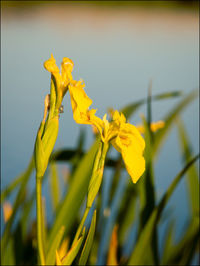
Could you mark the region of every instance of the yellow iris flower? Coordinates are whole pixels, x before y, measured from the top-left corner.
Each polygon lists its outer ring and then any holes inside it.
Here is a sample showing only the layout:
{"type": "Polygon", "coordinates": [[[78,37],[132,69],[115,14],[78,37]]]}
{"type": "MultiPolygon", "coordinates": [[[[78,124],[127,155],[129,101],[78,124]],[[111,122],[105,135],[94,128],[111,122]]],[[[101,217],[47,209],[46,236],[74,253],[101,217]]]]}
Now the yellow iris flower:
{"type": "Polygon", "coordinates": [[[45,69],[51,73],[53,78],[54,78],[56,87],[56,99],[57,97],[56,103],[56,107],[59,108],[61,104],[62,100],[68,89],[68,87],[69,83],[73,80],[72,73],[74,64],[72,60],[68,58],[64,57],[62,62],[61,65],[61,72],[56,64],[56,60],[54,59],[53,54],[51,54],[51,58],[44,62],[44,65],[45,69]]]}
{"type": "Polygon", "coordinates": [[[82,81],[73,81],[68,85],[70,94],[74,120],[78,123],[83,124],[89,124],[95,126],[98,130],[101,136],[102,141],[105,143],[111,142],[114,147],[121,153],[127,170],[132,179],[133,183],[136,183],[137,181],[142,175],[145,169],[145,161],[143,156],[143,152],[145,147],[145,143],[137,128],[133,125],[126,122],[125,116],[117,111],[115,111],[113,115],[113,119],[110,123],[106,118],[106,113],[102,120],[94,114],[97,112],[93,109],[89,110],[90,105],[92,104],[92,100],[88,97],[83,89],[85,85],[82,81]]]}

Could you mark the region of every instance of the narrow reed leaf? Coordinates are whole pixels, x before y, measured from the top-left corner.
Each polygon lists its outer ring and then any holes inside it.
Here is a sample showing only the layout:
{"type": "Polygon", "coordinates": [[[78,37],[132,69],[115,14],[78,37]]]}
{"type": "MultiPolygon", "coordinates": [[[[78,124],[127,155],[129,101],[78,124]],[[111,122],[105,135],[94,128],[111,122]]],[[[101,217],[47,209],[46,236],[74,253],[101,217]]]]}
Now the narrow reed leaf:
{"type": "MultiPolygon", "coordinates": [[[[149,94],[147,100],[147,111],[148,109],[147,118],[147,122],[143,116],[142,118],[145,130],[145,136],[144,134],[145,142],[145,159],[146,169],[142,180],[140,184],[140,196],[141,202],[140,225],[140,232],[141,232],[148,220],[150,216],[153,211],[155,206],[154,173],[152,157],[152,149],[154,138],[152,137],[154,137],[153,133],[150,128],[151,122],[151,86],[149,89],[149,94]]],[[[151,243],[147,248],[153,260],[153,264],[159,264],[158,259],[158,248],[157,229],[155,225],[153,233],[152,231],[153,236],[151,240],[151,243]]]]}
{"type": "Polygon", "coordinates": [[[198,94],[198,90],[194,90],[191,92],[182,99],[164,118],[163,121],[165,121],[165,126],[161,129],[155,133],[155,140],[153,150],[153,156],[157,155],[158,152],[166,136],[173,124],[173,123],[179,114],[196,98],[198,94]]]}
{"type": "MultiPolygon", "coordinates": [[[[121,112],[125,115],[127,119],[142,105],[146,103],[146,99],[143,99],[138,101],[127,105],[119,111],[121,112]]],[[[169,98],[177,97],[181,95],[181,91],[171,91],[173,92],[169,92],[155,95],[156,96],[152,96],[152,100],[163,100],[169,98]]]]}
{"type": "Polygon", "coordinates": [[[27,235],[28,230],[28,226],[30,225],[29,219],[30,217],[30,213],[32,209],[34,201],[35,201],[35,191],[33,191],[32,195],[30,197],[24,204],[20,220],[21,225],[22,235],[23,240],[25,240],[25,239],[27,235]]]}
{"type": "Polygon", "coordinates": [[[145,130],[145,137],[144,135],[145,141],[145,154],[144,152],[146,168],[142,179],[140,183],[140,191],[141,211],[141,216],[140,223],[141,229],[143,228],[152,212],[154,208],[155,204],[154,180],[153,172],[152,157],[152,138],[153,140],[152,133],[150,127],[151,121],[146,121],[144,117],[142,117],[143,122],[145,130]]]}
{"type": "Polygon", "coordinates": [[[93,162],[97,150],[99,146],[99,140],[96,140],[90,149],[80,161],[72,177],[69,189],[64,199],[60,205],[58,209],[56,217],[52,227],[50,231],[48,241],[48,245],[50,245],[55,237],[59,229],[62,225],[66,225],[66,230],[68,233],[72,225],[77,216],[78,211],[82,203],[85,196],[86,196],[91,172],[93,166],[91,162],[93,162]]]}
{"type": "Polygon", "coordinates": [[[119,243],[121,246],[123,245],[125,241],[127,236],[128,230],[134,222],[135,218],[136,200],[138,195],[137,194],[135,187],[134,185],[134,188],[133,187],[132,183],[131,186],[129,184],[127,190],[123,198],[123,201],[125,197],[125,201],[120,212],[119,217],[120,230],[119,231],[119,243]],[[132,189],[130,188],[132,187],[134,189],[132,189]]]}
{"type": "Polygon", "coordinates": [[[53,162],[49,164],[50,168],[50,173],[49,182],[51,195],[51,199],[53,211],[55,211],[58,205],[60,198],[60,192],[59,179],[58,172],[57,168],[56,163],[53,162]]]}
{"type": "Polygon", "coordinates": [[[72,263],[76,257],[79,251],[84,238],[85,232],[85,230],[83,230],[83,234],[82,235],[74,244],[67,254],[62,260],[62,265],[71,265],[72,263]]]}
{"type": "Polygon", "coordinates": [[[56,250],[58,249],[62,239],[64,232],[65,228],[63,225],[58,232],[58,233],[54,239],[50,247],[49,248],[48,252],[47,250],[46,263],[48,265],[53,265],[55,264],[56,256],[56,250]]]}
{"type": "Polygon", "coordinates": [[[150,242],[152,238],[152,233],[154,230],[155,226],[159,221],[162,213],[168,201],[175,189],[179,182],[182,178],[184,175],[198,158],[199,158],[199,153],[197,156],[193,157],[193,158],[178,174],[174,179],[169,187],[163,196],[158,205],[154,210],[144,228],[140,234],[137,242],[130,258],[128,265],[138,265],[142,263],[144,254],[143,256],[144,251],[149,244],[150,246],[150,242]]]}
{"type": "Polygon", "coordinates": [[[3,254],[1,250],[1,265],[16,265],[15,251],[14,242],[13,236],[11,237],[10,237],[7,247],[7,248],[3,254]]]}
{"type": "Polygon", "coordinates": [[[193,217],[193,218],[188,226],[188,228],[180,241],[175,245],[173,247],[166,261],[165,262],[166,265],[178,265],[176,264],[183,265],[190,265],[192,259],[195,252],[195,250],[198,244],[200,239],[199,224],[199,217],[197,216],[195,217],[193,217]]]}
{"type": "Polygon", "coordinates": [[[33,159],[31,159],[29,164],[26,170],[13,180],[6,188],[2,190],[1,195],[1,204],[3,203],[6,198],[7,197],[8,197],[13,190],[24,180],[22,179],[25,179],[27,175],[30,176],[34,168],[34,164],[33,159]]]}
{"type": "Polygon", "coordinates": [[[79,261],[79,265],[86,265],[90,252],[93,242],[94,234],[95,234],[96,218],[96,210],[95,210],[93,215],[89,231],[83,248],[79,261]]]}
{"type": "MultiPolygon", "coordinates": [[[[190,202],[191,208],[190,207],[191,213],[192,215],[196,215],[196,214],[199,210],[199,180],[197,170],[194,164],[187,173],[187,179],[186,177],[187,182],[188,192],[188,198],[190,202]]],[[[184,163],[188,162],[192,157],[192,154],[191,145],[183,124],[179,118],[177,121],[177,122],[179,138],[178,137],[179,141],[182,152],[182,158],[184,163]]]]}
{"type": "Polygon", "coordinates": [[[166,260],[167,262],[168,257],[171,253],[171,251],[174,247],[174,233],[175,225],[173,220],[168,226],[167,230],[166,228],[166,232],[165,234],[163,248],[161,261],[161,265],[166,265],[166,260]]]}
{"type": "Polygon", "coordinates": [[[5,227],[5,229],[3,235],[1,245],[3,253],[4,252],[8,243],[9,238],[11,235],[11,229],[17,212],[20,206],[22,201],[25,194],[26,188],[28,181],[33,169],[34,162],[33,157],[32,157],[27,169],[24,174],[19,190],[17,194],[16,199],[14,203],[12,215],[11,216],[5,227]]]}

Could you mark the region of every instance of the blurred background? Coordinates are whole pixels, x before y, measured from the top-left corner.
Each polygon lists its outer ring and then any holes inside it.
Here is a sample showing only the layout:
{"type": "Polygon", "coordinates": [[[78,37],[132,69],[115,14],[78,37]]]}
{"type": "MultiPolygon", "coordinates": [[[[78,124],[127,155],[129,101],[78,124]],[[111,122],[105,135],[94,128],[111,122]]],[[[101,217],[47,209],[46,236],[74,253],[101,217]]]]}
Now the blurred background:
{"type": "MultiPolygon", "coordinates": [[[[73,78],[77,80],[81,78],[85,81],[87,94],[93,101],[92,108],[98,108],[97,115],[102,117],[109,108],[119,109],[132,102],[147,97],[149,83],[152,81],[152,94],[181,90],[184,95],[199,87],[199,24],[198,1],[105,1],[101,2],[97,1],[60,1],[2,1],[1,24],[1,183],[2,189],[27,167],[32,154],[36,135],[43,113],[43,104],[45,96],[49,92],[50,82],[50,74],[43,68],[43,63],[53,53],[59,67],[63,57],[70,57],[74,63],[73,78]]],[[[160,198],[175,176],[182,168],[177,131],[175,126],[171,131],[157,161],[155,169],[155,184],[157,192],[157,200],[160,198]]],[[[85,128],[87,135],[85,150],[92,144],[93,134],[89,126],[76,124],[73,119],[69,94],[64,97],[64,114],[61,114],[59,135],[56,144],[56,148],[74,148],[81,128],[85,128]]],[[[176,218],[177,238],[182,230],[188,215],[188,203],[183,179],[169,202],[176,218]]],[[[183,113],[182,118],[189,136],[194,154],[198,153],[199,148],[199,109],[197,99],[183,113]]],[[[176,98],[153,103],[153,121],[160,120],[180,99],[176,98]]],[[[146,106],[142,106],[129,121],[134,124],[141,123],[140,114],[146,114],[146,106]]],[[[35,182],[33,175],[30,184],[30,189],[34,190],[35,182]]],[[[51,213],[47,207],[48,220],[51,220],[51,213]]],[[[48,185],[44,189],[44,195],[48,195],[48,185]]]]}

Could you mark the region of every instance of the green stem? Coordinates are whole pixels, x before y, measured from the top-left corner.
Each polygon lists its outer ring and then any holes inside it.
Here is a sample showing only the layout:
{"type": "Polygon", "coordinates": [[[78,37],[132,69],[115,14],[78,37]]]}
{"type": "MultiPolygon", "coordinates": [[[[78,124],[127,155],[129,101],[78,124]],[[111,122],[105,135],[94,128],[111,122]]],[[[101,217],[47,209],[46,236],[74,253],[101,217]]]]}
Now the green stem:
{"type": "Polygon", "coordinates": [[[43,220],[42,222],[43,217],[42,212],[42,179],[37,177],[36,178],[36,190],[37,212],[37,239],[39,254],[40,261],[41,265],[45,265],[45,257],[44,250],[43,235],[42,228],[43,220]]]}
{"type": "Polygon", "coordinates": [[[100,142],[100,145],[97,153],[95,159],[93,168],[92,175],[89,185],[88,190],[88,195],[87,204],[83,217],[79,226],[72,244],[73,247],[73,245],[78,239],[82,230],[84,223],[90,210],[96,196],[100,188],[102,180],[104,167],[106,155],[108,150],[109,144],[100,142]]]}

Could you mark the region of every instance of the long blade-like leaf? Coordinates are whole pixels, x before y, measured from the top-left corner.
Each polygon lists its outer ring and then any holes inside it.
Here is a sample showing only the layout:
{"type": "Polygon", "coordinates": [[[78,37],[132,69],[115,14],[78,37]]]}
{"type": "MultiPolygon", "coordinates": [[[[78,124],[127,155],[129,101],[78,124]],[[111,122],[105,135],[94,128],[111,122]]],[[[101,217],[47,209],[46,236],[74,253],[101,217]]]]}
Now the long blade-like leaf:
{"type": "Polygon", "coordinates": [[[26,187],[30,176],[32,172],[34,164],[33,158],[31,158],[31,160],[26,171],[25,171],[21,184],[20,188],[16,197],[15,204],[14,202],[13,210],[12,214],[5,227],[5,229],[3,235],[1,245],[2,243],[2,250],[3,252],[6,248],[8,241],[9,237],[11,234],[11,230],[13,223],[15,219],[15,216],[17,212],[23,198],[25,194],[26,187]]]}
{"type": "Polygon", "coordinates": [[[99,140],[96,140],[88,152],[82,159],[79,164],[75,171],[73,176],[72,176],[70,185],[69,190],[64,199],[58,210],[54,223],[50,232],[49,237],[48,245],[51,245],[51,243],[55,237],[59,229],[62,225],[66,225],[66,230],[68,233],[77,215],[79,209],[87,192],[90,176],[92,169],[94,159],[97,149],[99,145],[99,140]]]}
{"type": "Polygon", "coordinates": [[[79,264],[80,265],[86,265],[86,263],[88,259],[92,245],[95,232],[96,218],[96,211],[95,209],[92,219],[91,224],[86,240],[80,257],[79,264]]]}
{"type": "Polygon", "coordinates": [[[47,250],[46,263],[48,265],[53,265],[55,264],[56,256],[56,250],[58,249],[62,239],[64,232],[65,227],[63,226],[62,226],[59,231],[55,238],[54,239],[51,246],[50,245],[48,252],[47,250]]]}
{"type": "MultiPolygon", "coordinates": [[[[146,103],[146,99],[143,99],[138,101],[125,106],[125,107],[120,110],[126,117],[127,118],[128,118],[142,105],[146,103]]],[[[163,100],[169,98],[176,97],[181,95],[181,91],[171,91],[173,92],[161,93],[163,94],[158,94],[152,97],[152,100],[163,100]]]]}
{"type": "Polygon", "coordinates": [[[163,120],[165,121],[165,126],[157,132],[155,133],[155,137],[156,141],[154,143],[153,151],[153,155],[157,155],[158,152],[160,147],[172,126],[174,121],[181,112],[182,111],[196,98],[198,94],[198,90],[194,90],[191,92],[182,99],[169,113],[169,114],[166,115],[163,120]]]}
{"type": "Polygon", "coordinates": [[[158,205],[154,210],[140,235],[132,254],[130,259],[128,263],[130,265],[137,265],[141,264],[142,261],[143,263],[143,253],[146,248],[150,242],[152,237],[152,233],[154,230],[155,226],[159,221],[161,215],[168,201],[175,189],[179,182],[185,174],[193,164],[199,157],[199,155],[197,155],[183,168],[175,178],[169,187],[158,205]]]}
{"type": "Polygon", "coordinates": [[[55,163],[53,161],[50,165],[51,172],[49,180],[50,186],[51,196],[52,206],[54,211],[55,211],[58,205],[60,198],[60,193],[59,178],[57,168],[55,163]]]}
{"type": "MultiPolygon", "coordinates": [[[[190,201],[191,206],[190,210],[191,208],[192,215],[196,215],[198,213],[199,209],[199,182],[197,170],[194,164],[187,173],[188,194],[188,197],[190,201]]],[[[188,137],[181,120],[177,120],[178,129],[179,137],[179,141],[182,152],[183,162],[185,163],[189,161],[192,157],[191,145],[190,145],[188,137]]]]}
{"type": "Polygon", "coordinates": [[[84,238],[85,230],[83,230],[83,234],[75,243],[64,258],[62,260],[62,264],[65,265],[71,265],[74,260],[76,257],[79,251],[84,238]]]}

